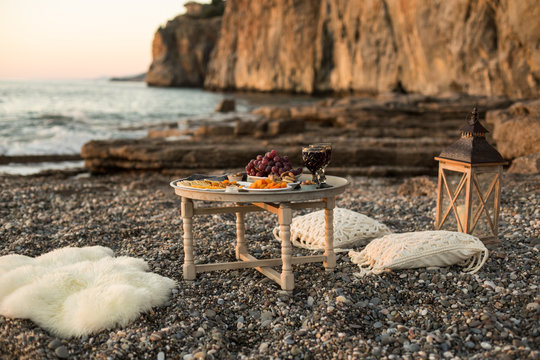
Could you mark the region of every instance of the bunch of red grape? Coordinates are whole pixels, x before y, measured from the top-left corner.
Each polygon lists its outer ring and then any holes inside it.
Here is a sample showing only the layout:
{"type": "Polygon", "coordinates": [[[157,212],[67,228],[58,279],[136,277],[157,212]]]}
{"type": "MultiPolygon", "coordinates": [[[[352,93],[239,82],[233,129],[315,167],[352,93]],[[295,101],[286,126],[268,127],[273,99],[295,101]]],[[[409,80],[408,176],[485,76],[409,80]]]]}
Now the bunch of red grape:
{"type": "Polygon", "coordinates": [[[280,175],[285,172],[289,171],[296,175],[300,175],[302,172],[302,168],[292,169],[288,156],[279,156],[276,150],[272,150],[264,155],[257,155],[256,159],[252,159],[249,163],[245,168],[248,175],[253,176],[265,177],[271,174],[280,175]]]}

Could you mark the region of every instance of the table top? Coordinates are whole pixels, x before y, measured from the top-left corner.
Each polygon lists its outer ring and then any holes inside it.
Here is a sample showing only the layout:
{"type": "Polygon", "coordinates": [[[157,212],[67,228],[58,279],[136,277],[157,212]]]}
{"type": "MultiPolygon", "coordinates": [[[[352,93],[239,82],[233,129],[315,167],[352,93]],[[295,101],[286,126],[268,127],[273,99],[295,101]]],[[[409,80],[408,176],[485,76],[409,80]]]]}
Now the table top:
{"type": "MultiPolygon", "coordinates": [[[[315,200],[339,195],[344,192],[347,187],[350,183],[347,179],[339,177],[326,175],[327,183],[332,186],[328,188],[308,190],[290,190],[267,192],[258,192],[254,191],[244,192],[226,192],[214,191],[202,189],[181,187],[176,184],[180,179],[172,181],[170,184],[174,189],[177,195],[195,200],[233,202],[280,202],[303,201],[315,200]]],[[[301,175],[300,181],[311,179],[311,175],[301,175]]]]}

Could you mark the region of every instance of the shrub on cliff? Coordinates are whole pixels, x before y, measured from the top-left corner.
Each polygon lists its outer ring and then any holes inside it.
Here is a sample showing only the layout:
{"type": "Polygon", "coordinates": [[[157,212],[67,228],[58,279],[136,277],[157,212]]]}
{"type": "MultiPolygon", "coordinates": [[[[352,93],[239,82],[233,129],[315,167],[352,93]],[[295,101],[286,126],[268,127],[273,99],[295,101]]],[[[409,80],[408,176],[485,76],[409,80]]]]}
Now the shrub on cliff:
{"type": "Polygon", "coordinates": [[[200,6],[197,10],[199,10],[190,14],[189,11],[186,15],[190,17],[196,18],[200,18],[204,19],[211,18],[223,15],[225,7],[225,0],[212,0],[211,4],[196,4],[200,6]]]}

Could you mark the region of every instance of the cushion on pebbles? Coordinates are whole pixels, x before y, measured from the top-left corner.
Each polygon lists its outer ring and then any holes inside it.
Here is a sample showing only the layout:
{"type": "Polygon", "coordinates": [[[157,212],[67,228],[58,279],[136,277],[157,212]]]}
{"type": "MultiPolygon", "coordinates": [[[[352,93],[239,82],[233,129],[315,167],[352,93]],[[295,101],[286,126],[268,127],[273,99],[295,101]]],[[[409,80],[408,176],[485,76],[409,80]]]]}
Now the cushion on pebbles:
{"type": "MultiPolygon", "coordinates": [[[[391,233],[387,226],[365,215],[343,208],[335,208],[333,221],[334,231],[334,248],[347,248],[366,245],[372,239],[391,233]]],[[[291,224],[291,240],[293,245],[299,247],[312,250],[324,249],[325,237],[325,214],[323,209],[303,216],[294,217],[291,224]]],[[[279,227],[276,227],[273,232],[275,237],[279,242],[279,227]]]]}
{"type": "Polygon", "coordinates": [[[43,328],[60,337],[81,336],[119,325],[123,326],[138,317],[140,313],[166,302],[176,284],[173,280],[147,271],[149,266],[144,260],[128,257],[114,257],[111,249],[99,246],[79,248],[62,248],[34,258],[20,255],[9,255],[0,257],[0,314],[7,317],[30,319],[43,328]]]}
{"type": "Polygon", "coordinates": [[[486,261],[488,256],[488,250],[478,238],[471,235],[458,232],[444,231],[422,231],[387,235],[371,242],[360,252],[350,251],[349,255],[353,263],[359,264],[361,270],[360,275],[375,274],[394,269],[407,269],[425,267],[442,267],[457,264],[465,267],[464,272],[476,273],[486,261]]]}

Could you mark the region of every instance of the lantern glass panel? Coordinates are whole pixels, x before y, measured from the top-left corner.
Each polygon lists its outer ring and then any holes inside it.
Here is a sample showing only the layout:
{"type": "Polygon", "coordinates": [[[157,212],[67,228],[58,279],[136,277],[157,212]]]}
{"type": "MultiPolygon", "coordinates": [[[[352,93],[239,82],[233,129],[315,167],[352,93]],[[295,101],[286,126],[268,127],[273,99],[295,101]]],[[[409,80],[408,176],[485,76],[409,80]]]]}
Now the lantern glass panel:
{"type": "Polygon", "coordinates": [[[491,231],[495,218],[495,207],[496,209],[495,197],[497,185],[497,173],[484,172],[482,173],[475,173],[472,180],[471,209],[470,217],[472,234],[480,238],[496,235],[491,231]]]}
{"type": "Polygon", "coordinates": [[[460,229],[457,222],[456,215],[453,208],[451,206],[452,199],[454,199],[454,205],[464,230],[465,222],[465,216],[466,184],[462,184],[464,181],[463,176],[466,174],[459,172],[446,169],[444,171],[445,178],[451,195],[450,196],[444,184],[442,189],[443,197],[442,195],[441,217],[445,215],[448,209],[450,209],[446,218],[440,227],[441,230],[455,231],[460,229]],[[456,193],[461,188],[459,195],[455,198],[456,193]]]}

